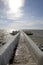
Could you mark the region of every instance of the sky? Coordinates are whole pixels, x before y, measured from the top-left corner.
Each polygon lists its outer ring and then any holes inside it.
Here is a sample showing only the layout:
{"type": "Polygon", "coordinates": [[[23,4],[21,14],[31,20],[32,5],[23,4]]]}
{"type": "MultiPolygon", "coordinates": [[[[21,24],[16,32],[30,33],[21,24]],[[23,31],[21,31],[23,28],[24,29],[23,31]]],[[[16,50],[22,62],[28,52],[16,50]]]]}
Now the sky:
{"type": "Polygon", "coordinates": [[[11,29],[43,29],[43,0],[0,0],[0,28],[11,29]]]}

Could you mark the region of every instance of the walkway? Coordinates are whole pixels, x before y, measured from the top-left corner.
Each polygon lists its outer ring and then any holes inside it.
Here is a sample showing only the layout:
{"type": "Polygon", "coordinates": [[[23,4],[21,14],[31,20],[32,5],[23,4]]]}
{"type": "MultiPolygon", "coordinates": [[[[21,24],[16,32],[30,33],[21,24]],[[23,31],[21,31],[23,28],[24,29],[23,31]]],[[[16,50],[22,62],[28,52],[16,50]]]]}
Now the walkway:
{"type": "Polygon", "coordinates": [[[9,64],[12,65],[37,65],[33,58],[32,57],[30,53],[30,52],[25,44],[26,42],[24,37],[22,33],[21,33],[20,37],[19,44],[17,48],[16,53],[14,59],[13,64],[9,64]]]}

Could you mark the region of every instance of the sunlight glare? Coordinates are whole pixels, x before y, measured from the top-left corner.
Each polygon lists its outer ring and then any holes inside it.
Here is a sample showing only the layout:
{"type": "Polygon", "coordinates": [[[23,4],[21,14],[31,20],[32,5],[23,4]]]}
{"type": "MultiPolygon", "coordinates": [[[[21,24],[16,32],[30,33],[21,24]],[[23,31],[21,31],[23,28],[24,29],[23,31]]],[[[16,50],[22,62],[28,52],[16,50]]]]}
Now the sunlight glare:
{"type": "Polygon", "coordinates": [[[23,2],[25,0],[9,0],[9,4],[10,12],[13,13],[17,13],[19,10],[21,6],[22,8],[23,2]]]}

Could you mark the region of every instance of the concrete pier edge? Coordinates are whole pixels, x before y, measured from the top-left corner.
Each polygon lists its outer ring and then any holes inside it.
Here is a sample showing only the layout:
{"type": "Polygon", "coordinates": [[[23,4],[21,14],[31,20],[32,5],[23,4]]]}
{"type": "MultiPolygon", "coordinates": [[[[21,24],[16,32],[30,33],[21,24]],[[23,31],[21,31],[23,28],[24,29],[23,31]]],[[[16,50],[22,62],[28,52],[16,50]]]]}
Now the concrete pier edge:
{"type": "Polygon", "coordinates": [[[33,41],[32,39],[23,32],[22,32],[24,35],[27,42],[26,44],[31,53],[31,54],[34,58],[36,61],[38,65],[43,65],[43,53],[33,41]]]}
{"type": "Polygon", "coordinates": [[[16,48],[19,40],[20,34],[21,33],[17,33],[12,40],[10,40],[1,48],[0,49],[0,65],[7,65],[8,64],[12,54],[13,54],[14,47],[15,48],[16,48]]]}

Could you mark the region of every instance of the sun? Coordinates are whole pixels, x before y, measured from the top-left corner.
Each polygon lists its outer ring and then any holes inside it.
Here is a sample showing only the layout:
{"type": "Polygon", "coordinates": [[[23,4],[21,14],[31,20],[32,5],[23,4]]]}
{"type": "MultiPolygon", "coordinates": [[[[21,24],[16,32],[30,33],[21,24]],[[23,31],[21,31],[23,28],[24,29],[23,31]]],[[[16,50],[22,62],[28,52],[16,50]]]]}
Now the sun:
{"type": "Polygon", "coordinates": [[[23,0],[9,0],[9,7],[11,12],[14,13],[18,12],[23,3],[23,0]]]}

